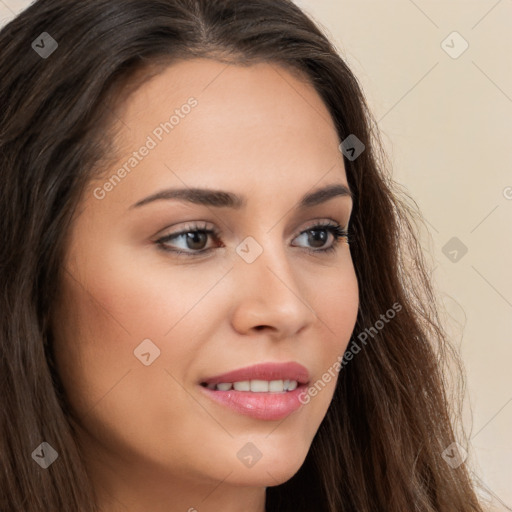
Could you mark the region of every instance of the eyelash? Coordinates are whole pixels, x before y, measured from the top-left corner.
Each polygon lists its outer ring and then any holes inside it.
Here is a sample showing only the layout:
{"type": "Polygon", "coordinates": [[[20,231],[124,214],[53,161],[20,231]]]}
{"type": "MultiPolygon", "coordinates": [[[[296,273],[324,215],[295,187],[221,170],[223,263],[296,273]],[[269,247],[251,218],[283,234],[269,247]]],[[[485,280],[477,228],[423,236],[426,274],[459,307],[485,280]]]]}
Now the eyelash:
{"type": "MultiPolygon", "coordinates": [[[[207,226],[191,225],[180,232],[167,235],[155,241],[159,248],[164,251],[173,253],[180,257],[198,257],[210,252],[215,248],[204,249],[192,252],[184,251],[175,249],[171,249],[164,244],[171,240],[190,233],[205,233],[214,237],[216,242],[219,241],[221,234],[216,228],[208,229],[207,226]]],[[[299,233],[299,236],[309,231],[326,230],[334,236],[332,245],[325,249],[314,249],[304,248],[304,250],[311,254],[316,254],[320,253],[327,254],[333,252],[337,249],[341,239],[345,237],[348,244],[349,242],[349,233],[347,229],[342,228],[340,224],[328,222],[315,225],[299,233]]]]}

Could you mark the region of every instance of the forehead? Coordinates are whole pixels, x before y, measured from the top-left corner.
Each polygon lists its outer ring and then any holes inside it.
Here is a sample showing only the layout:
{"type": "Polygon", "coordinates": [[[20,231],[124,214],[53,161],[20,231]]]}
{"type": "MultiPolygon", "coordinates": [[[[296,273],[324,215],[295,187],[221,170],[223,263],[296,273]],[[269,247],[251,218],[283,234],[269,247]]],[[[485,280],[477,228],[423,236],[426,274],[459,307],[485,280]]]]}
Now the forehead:
{"type": "Polygon", "coordinates": [[[342,153],[338,149],[339,139],[329,112],[317,92],[305,79],[274,63],[259,63],[248,66],[229,64],[207,59],[194,59],[173,63],[144,83],[121,104],[116,113],[121,125],[116,138],[119,161],[110,168],[110,172],[127,163],[134,151],[144,146],[152,146],[131,170],[121,186],[135,203],[134,195],[148,194],[164,186],[203,186],[236,190],[237,183],[243,188],[277,187],[292,192],[295,184],[300,195],[325,176],[332,182],[336,175],[346,182],[342,153]]]}
{"type": "Polygon", "coordinates": [[[128,149],[162,124],[170,121],[173,126],[165,138],[167,144],[177,148],[180,143],[211,140],[221,143],[230,139],[245,140],[257,135],[261,143],[268,144],[278,135],[289,140],[295,138],[298,146],[302,139],[310,139],[313,145],[322,142],[336,144],[338,137],[329,113],[320,97],[309,82],[293,72],[273,63],[259,63],[246,66],[227,64],[208,59],[193,59],[174,63],[146,82],[120,106],[118,115],[124,123],[121,140],[129,145],[128,149]],[[197,106],[190,110],[187,105],[193,97],[197,102],[197,106]]]}

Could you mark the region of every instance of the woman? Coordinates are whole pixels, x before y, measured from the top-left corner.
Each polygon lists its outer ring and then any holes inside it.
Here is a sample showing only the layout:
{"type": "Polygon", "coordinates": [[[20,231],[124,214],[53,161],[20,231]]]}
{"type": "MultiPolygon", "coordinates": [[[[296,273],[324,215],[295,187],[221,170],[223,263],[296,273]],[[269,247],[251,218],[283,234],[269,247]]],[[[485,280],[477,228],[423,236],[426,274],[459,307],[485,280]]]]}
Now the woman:
{"type": "Polygon", "coordinates": [[[411,220],[415,214],[385,171],[382,149],[358,82],[320,30],[289,0],[180,0],[38,0],[0,32],[3,51],[0,64],[2,187],[2,374],[4,393],[2,412],[2,511],[10,511],[288,511],[481,511],[452,427],[441,364],[452,351],[439,321],[428,276],[411,220]]]}

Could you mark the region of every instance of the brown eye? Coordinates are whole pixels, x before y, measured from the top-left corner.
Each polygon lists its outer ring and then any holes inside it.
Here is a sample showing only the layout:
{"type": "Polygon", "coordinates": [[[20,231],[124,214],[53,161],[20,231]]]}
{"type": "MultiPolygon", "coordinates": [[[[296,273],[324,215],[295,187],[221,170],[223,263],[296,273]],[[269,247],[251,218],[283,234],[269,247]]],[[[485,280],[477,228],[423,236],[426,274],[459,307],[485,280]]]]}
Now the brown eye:
{"type": "MultiPolygon", "coordinates": [[[[221,234],[216,230],[205,227],[193,226],[188,226],[187,228],[177,233],[173,233],[160,238],[155,242],[161,250],[181,256],[188,256],[193,257],[203,255],[215,249],[215,246],[211,247],[206,247],[209,237],[213,238],[217,243],[217,247],[222,246],[220,240],[221,234]],[[181,241],[181,246],[176,247],[176,241],[181,241]]],[[[305,250],[313,254],[332,252],[336,250],[340,238],[348,238],[348,231],[344,229],[337,223],[327,223],[313,226],[301,232],[296,238],[305,237],[308,247],[304,247],[305,250]],[[332,235],[332,243],[325,248],[321,248],[329,241],[329,235],[332,235]]]]}
{"type": "Polygon", "coordinates": [[[155,241],[159,248],[165,251],[179,255],[190,256],[199,256],[211,251],[215,246],[207,248],[208,240],[210,237],[216,242],[218,247],[220,244],[220,232],[213,228],[209,228],[205,223],[204,225],[189,225],[181,231],[164,236],[155,241]]]}
{"type": "Polygon", "coordinates": [[[208,234],[202,231],[196,231],[192,232],[188,232],[180,236],[185,236],[184,239],[188,249],[195,250],[202,250],[207,242],[208,238],[208,234]]]}
{"type": "Polygon", "coordinates": [[[308,242],[312,244],[315,247],[322,247],[327,241],[329,237],[329,233],[327,229],[315,229],[307,231],[308,237],[308,242]]]}
{"type": "Polygon", "coordinates": [[[301,233],[299,236],[306,237],[307,244],[317,249],[313,249],[306,247],[305,249],[309,252],[314,254],[317,253],[326,253],[335,251],[339,242],[339,239],[346,238],[348,242],[348,230],[341,228],[340,224],[334,223],[336,224],[322,224],[309,228],[301,233]],[[333,236],[333,241],[327,248],[318,248],[323,246],[328,242],[329,234],[333,236]]]}
{"type": "Polygon", "coordinates": [[[160,238],[157,242],[161,247],[163,249],[172,252],[185,253],[189,250],[193,256],[193,252],[205,252],[211,249],[205,247],[207,244],[209,236],[213,236],[217,240],[216,233],[212,230],[188,230],[173,234],[160,238]],[[181,247],[174,249],[172,247],[175,243],[171,244],[170,241],[182,241],[181,247]]]}

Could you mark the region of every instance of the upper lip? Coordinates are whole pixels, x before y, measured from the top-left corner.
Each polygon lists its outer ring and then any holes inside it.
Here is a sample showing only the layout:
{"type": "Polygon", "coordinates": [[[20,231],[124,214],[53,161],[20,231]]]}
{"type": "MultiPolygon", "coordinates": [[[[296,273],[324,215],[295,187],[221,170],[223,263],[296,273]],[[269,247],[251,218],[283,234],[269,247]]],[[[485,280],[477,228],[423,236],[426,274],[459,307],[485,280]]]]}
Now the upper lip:
{"type": "Polygon", "coordinates": [[[296,362],[279,363],[277,362],[269,362],[238,369],[219,375],[207,378],[201,380],[201,383],[209,384],[228,383],[255,380],[265,380],[269,381],[276,380],[294,380],[301,384],[305,384],[309,382],[309,372],[304,366],[296,362]]]}

